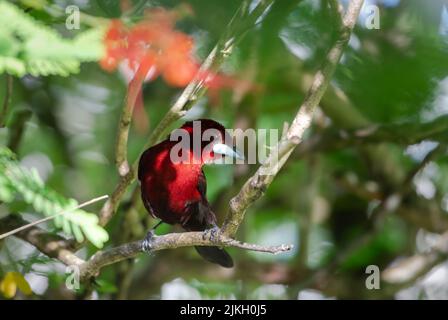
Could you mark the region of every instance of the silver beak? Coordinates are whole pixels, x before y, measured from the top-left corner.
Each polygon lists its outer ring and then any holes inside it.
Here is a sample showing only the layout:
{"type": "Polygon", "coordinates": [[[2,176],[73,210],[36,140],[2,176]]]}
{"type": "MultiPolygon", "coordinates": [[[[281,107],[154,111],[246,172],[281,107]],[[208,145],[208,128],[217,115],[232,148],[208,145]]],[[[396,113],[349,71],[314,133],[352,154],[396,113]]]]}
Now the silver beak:
{"type": "Polygon", "coordinates": [[[241,160],[245,160],[244,155],[243,155],[236,149],[234,149],[229,146],[225,144],[218,143],[213,146],[213,152],[219,154],[227,156],[233,158],[241,160]]]}

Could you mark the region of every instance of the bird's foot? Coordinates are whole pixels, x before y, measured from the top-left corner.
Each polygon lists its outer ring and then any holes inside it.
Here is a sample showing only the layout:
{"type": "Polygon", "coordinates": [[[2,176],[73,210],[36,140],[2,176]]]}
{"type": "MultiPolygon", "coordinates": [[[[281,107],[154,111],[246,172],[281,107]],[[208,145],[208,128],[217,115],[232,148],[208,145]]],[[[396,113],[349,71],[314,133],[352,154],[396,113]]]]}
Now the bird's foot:
{"type": "Polygon", "coordinates": [[[212,227],[203,231],[203,237],[202,235],[203,240],[209,240],[212,242],[218,242],[220,234],[220,228],[216,226],[212,227]]]}
{"type": "Polygon", "coordinates": [[[154,229],[151,229],[147,234],[145,238],[143,239],[142,244],[142,251],[146,252],[150,252],[152,249],[152,244],[154,239],[155,233],[154,234],[154,229]]]}

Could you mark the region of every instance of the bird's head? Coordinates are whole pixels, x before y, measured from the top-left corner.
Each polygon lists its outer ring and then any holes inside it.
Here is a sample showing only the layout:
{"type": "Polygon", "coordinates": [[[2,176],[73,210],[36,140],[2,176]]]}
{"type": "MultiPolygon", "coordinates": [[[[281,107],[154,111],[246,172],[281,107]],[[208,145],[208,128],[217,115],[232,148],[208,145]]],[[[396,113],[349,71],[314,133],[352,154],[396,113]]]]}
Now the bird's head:
{"type": "Polygon", "coordinates": [[[224,157],[236,159],[244,159],[240,152],[234,147],[234,142],[233,138],[226,130],[223,125],[213,120],[207,119],[199,119],[192,121],[188,121],[180,128],[171,134],[170,139],[179,142],[179,149],[174,150],[174,153],[182,157],[182,161],[188,161],[192,160],[199,164],[218,163],[223,163],[224,157]]]}

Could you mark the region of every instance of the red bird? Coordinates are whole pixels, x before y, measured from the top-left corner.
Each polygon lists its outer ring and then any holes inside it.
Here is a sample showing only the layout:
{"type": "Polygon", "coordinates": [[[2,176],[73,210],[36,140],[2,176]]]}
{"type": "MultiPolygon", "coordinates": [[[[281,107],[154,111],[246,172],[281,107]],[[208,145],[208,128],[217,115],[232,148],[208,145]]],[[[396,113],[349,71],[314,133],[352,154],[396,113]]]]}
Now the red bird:
{"type": "MultiPolygon", "coordinates": [[[[196,231],[217,230],[216,217],[206,197],[206,178],[202,169],[204,164],[213,163],[225,156],[240,159],[244,158],[233,148],[232,140],[221,124],[212,120],[202,119],[185,123],[178,131],[174,131],[167,139],[148,149],[143,153],[139,161],[138,178],[141,184],[141,194],[144,205],[150,214],[169,224],[180,224],[186,231],[196,231]]],[[[229,268],[233,267],[233,261],[229,254],[221,248],[209,246],[196,247],[196,249],[203,258],[213,263],[229,268]]],[[[144,243],[145,250],[150,250],[151,231],[144,243]]]]}

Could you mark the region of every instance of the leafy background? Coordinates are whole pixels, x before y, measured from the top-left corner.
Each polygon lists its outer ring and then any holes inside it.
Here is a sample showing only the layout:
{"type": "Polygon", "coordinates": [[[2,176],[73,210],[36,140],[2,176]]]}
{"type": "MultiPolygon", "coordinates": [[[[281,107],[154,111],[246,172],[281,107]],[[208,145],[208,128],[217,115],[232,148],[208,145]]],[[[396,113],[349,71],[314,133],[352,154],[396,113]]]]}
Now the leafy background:
{"type": "MultiPolygon", "coordinates": [[[[332,83],[332,88],[323,100],[307,139],[319,136],[328,129],[336,136],[341,132],[374,124],[390,127],[394,138],[367,146],[354,142],[337,147],[294,155],[260,201],[250,209],[238,235],[239,239],[262,244],[294,243],[296,249],[288,254],[272,256],[231,249],[237,267],[229,272],[202,261],[191,248],[164,251],[111,266],[103,270],[98,280],[97,298],[260,298],[275,299],[320,298],[448,298],[448,265],[442,263],[429,274],[404,288],[374,291],[365,289],[365,267],[373,263],[382,269],[401,258],[426,250],[442,230],[437,226],[429,228],[411,222],[395,211],[388,214],[380,230],[375,230],[370,214],[379,201],[373,194],[399,190],[404,177],[440,142],[446,142],[448,131],[443,129],[436,139],[418,140],[416,144],[402,143],[399,137],[418,135],[418,124],[443,118],[448,113],[448,18],[448,1],[390,0],[366,1],[380,7],[381,29],[372,31],[364,27],[366,12],[361,17],[332,83]],[[340,258],[343,252],[369,232],[374,236],[347,256],[340,258]],[[344,99],[335,99],[337,93],[343,94],[344,99]]],[[[178,22],[177,28],[194,37],[196,55],[202,60],[212,48],[241,1],[200,0],[132,1],[131,9],[122,13],[119,1],[75,1],[24,0],[0,2],[0,102],[5,95],[6,73],[14,76],[12,101],[6,128],[0,129],[1,160],[0,188],[0,216],[15,212],[30,220],[55,211],[54,204],[73,205],[68,199],[87,200],[99,195],[111,193],[118,178],[113,160],[116,129],[126,90],[125,72],[107,73],[97,65],[103,53],[101,39],[107,19],[120,17],[128,22],[139,21],[145,8],[160,6],[170,9],[187,2],[193,13],[178,22]],[[64,7],[72,4],[78,5],[83,13],[80,30],[66,30],[64,7]],[[22,178],[5,179],[6,165],[18,167],[22,178]],[[35,195],[27,195],[35,186],[48,204],[36,204],[35,195]],[[27,184],[28,192],[16,188],[20,180],[27,184]]],[[[223,90],[214,96],[208,95],[194,106],[186,118],[211,117],[230,127],[281,128],[284,121],[291,120],[304,96],[309,78],[319,67],[335,35],[335,22],[325,0],[275,1],[260,25],[251,29],[222,68],[224,73],[255,83],[257,90],[223,90]]],[[[64,265],[41,254],[29,245],[12,237],[0,242],[0,276],[17,271],[24,275],[34,292],[29,299],[82,297],[82,289],[77,292],[65,290],[64,265]]],[[[61,229],[62,223],[43,225],[47,230],[82,240],[86,237],[98,246],[110,246],[141,237],[153,222],[141,208],[125,216],[129,199],[125,200],[104,233],[93,220],[101,205],[92,205],[79,220],[61,229]],[[89,228],[95,229],[89,238],[89,228]]],[[[419,201],[431,201],[438,206],[445,220],[448,208],[448,163],[445,152],[429,163],[412,181],[412,192],[406,200],[413,209],[419,201]]],[[[129,158],[136,159],[149,134],[181,91],[158,79],[144,85],[144,98],[149,127],[143,130],[131,129],[129,158]]],[[[220,218],[225,215],[228,202],[256,166],[214,167],[205,168],[209,188],[208,196],[220,218]]],[[[78,253],[83,257],[89,256],[98,249],[91,243],[78,253]]],[[[172,228],[163,225],[159,233],[169,232],[172,228]]],[[[418,214],[427,215],[427,210],[421,209],[418,214]]]]}

